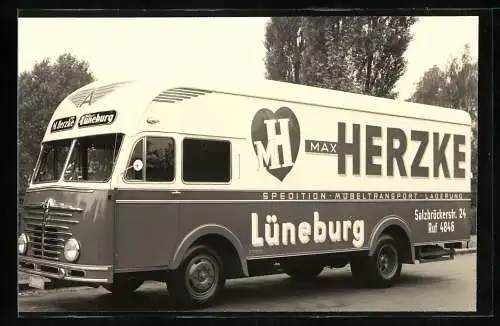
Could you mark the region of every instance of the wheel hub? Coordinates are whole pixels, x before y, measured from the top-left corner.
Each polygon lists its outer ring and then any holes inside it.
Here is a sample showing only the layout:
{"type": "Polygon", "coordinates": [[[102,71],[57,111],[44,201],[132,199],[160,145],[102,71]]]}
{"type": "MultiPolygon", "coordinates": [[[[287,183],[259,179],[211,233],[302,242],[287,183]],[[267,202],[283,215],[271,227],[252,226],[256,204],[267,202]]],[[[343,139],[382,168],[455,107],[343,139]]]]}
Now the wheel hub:
{"type": "Polygon", "coordinates": [[[188,280],[191,287],[194,291],[199,293],[204,292],[211,288],[215,281],[215,270],[213,264],[209,261],[205,259],[201,259],[201,260],[194,262],[190,267],[188,271],[188,280]]]}
{"type": "Polygon", "coordinates": [[[382,248],[379,254],[378,259],[378,266],[380,274],[385,278],[389,278],[393,276],[397,269],[398,260],[395,250],[392,246],[388,245],[382,248]]]}
{"type": "Polygon", "coordinates": [[[383,254],[384,255],[381,255],[379,260],[379,264],[382,270],[387,270],[389,266],[389,263],[387,255],[383,254]]]}

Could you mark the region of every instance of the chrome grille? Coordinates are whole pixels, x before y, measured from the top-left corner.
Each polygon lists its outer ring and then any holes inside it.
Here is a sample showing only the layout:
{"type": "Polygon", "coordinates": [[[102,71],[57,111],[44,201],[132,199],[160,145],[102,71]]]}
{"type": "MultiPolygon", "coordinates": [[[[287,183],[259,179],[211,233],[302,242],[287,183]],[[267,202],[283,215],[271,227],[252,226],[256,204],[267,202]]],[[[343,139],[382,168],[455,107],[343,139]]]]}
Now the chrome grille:
{"type": "Polygon", "coordinates": [[[41,209],[25,209],[24,223],[25,231],[29,238],[29,249],[33,257],[54,260],[59,260],[63,251],[65,242],[72,237],[71,226],[80,223],[71,212],[62,212],[52,209],[44,220],[44,211],[41,209]]]}

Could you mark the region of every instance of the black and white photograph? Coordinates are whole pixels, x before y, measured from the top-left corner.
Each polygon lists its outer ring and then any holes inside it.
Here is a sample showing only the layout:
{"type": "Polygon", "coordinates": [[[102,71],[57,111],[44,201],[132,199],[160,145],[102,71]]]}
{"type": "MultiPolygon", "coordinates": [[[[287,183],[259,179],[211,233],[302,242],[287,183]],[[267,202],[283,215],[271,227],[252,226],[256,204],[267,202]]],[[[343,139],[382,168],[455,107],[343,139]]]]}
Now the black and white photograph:
{"type": "Polygon", "coordinates": [[[463,15],[377,16],[318,11],[316,15],[250,17],[17,17],[18,206],[17,258],[19,315],[154,311],[167,312],[476,312],[477,297],[478,89],[479,16],[463,15]]]}

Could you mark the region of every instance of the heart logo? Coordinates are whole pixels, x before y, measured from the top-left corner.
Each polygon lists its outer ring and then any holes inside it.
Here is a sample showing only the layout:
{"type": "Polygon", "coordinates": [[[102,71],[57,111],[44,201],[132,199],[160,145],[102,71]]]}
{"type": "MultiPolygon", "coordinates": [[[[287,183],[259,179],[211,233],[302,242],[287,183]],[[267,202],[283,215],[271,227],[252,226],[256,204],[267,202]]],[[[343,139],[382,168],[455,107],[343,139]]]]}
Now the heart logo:
{"type": "Polygon", "coordinates": [[[252,122],[251,131],[252,142],[259,164],[259,168],[264,168],[272,175],[282,182],[293,167],[297,158],[300,145],[300,128],[298,120],[292,110],[286,107],[281,107],[274,114],[271,110],[264,108],[259,110],[255,115],[252,122]]]}

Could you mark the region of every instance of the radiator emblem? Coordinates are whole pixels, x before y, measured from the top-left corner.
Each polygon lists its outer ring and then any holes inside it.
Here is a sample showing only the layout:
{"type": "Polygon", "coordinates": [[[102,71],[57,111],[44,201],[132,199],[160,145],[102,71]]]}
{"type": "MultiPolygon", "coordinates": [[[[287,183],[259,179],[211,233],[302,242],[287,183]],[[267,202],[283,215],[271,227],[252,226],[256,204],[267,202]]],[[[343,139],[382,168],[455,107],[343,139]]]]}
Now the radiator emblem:
{"type": "Polygon", "coordinates": [[[54,206],[55,202],[52,198],[48,198],[42,203],[43,211],[44,209],[42,220],[41,240],[41,251],[42,257],[44,254],[45,234],[45,230],[47,218],[48,218],[49,214],[50,207],[54,206]]]}

